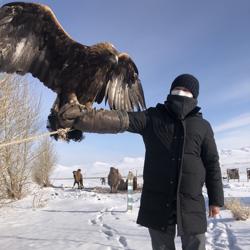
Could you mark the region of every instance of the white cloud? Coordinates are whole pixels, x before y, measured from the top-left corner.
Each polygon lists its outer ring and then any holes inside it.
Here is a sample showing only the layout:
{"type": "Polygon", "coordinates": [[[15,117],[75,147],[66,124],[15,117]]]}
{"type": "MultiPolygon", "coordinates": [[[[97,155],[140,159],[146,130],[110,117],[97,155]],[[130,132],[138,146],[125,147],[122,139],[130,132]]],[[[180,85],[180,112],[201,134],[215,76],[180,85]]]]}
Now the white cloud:
{"type": "Polygon", "coordinates": [[[250,79],[243,81],[239,84],[235,83],[228,84],[226,88],[224,85],[220,85],[223,87],[219,87],[215,90],[210,90],[213,92],[207,93],[201,93],[202,98],[205,103],[209,103],[209,106],[215,106],[219,104],[217,103],[226,103],[235,101],[239,100],[243,100],[249,98],[250,96],[250,79]]]}
{"type": "Polygon", "coordinates": [[[220,101],[232,101],[234,100],[243,98],[248,97],[250,96],[250,80],[249,80],[239,84],[234,84],[232,88],[226,89],[222,92],[223,94],[220,93],[220,101]]]}
{"type": "Polygon", "coordinates": [[[223,149],[227,149],[240,148],[248,146],[250,146],[250,139],[249,141],[250,135],[250,126],[244,128],[233,130],[223,133],[215,133],[216,141],[218,148],[223,149]]]}
{"type": "Polygon", "coordinates": [[[82,165],[80,165],[66,166],[58,164],[57,164],[54,171],[52,175],[52,178],[73,178],[73,174],[72,173],[73,171],[79,169],[77,168],[81,168],[83,171],[84,169],[82,165]]]}
{"type": "Polygon", "coordinates": [[[234,117],[227,121],[219,125],[214,127],[214,131],[217,133],[222,132],[229,130],[236,129],[246,126],[250,125],[250,113],[246,113],[238,116],[234,117]]]}
{"type": "Polygon", "coordinates": [[[219,148],[224,149],[226,148],[229,149],[245,147],[250,145],[250,113],[245,113],[240,115],[239,115],[232,118],[216,126],[214,126],[214,130],[216,139],[216,142],[219,148]]]}

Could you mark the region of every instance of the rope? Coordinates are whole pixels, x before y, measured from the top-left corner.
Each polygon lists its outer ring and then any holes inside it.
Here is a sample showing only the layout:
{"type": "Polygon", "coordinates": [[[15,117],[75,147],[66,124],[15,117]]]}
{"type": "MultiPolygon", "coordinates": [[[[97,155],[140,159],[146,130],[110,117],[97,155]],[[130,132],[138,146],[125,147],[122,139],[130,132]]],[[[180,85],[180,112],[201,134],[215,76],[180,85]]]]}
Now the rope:
{"type": "Polygon", "coordinates": [[[12,141],[6,142],[1,141],[0,144],[0,148],[12,145],[19,144],[30,141],[37,140],[39,138],[52,135],[59,134],[65,134],[72,130],[70,128],[66,128],[64,129],[58,129],[57,131],[49,132],[38,135],[32,136],[25,138],[12,141]]]}

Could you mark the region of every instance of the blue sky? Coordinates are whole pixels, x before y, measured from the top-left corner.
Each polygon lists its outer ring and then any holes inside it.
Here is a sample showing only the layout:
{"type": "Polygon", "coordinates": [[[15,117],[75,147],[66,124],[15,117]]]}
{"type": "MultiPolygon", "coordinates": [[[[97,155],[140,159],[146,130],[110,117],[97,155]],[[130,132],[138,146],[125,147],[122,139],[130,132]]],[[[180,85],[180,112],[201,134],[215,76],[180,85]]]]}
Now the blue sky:
{"type": "MultiPolygon", "coordinates": [[[[190,73],[196,76],[200,82],[200,89],[199,104],[202,108],[203,116],[210,121],[214,129],[217,142],[219,148],[236,148],[250,145],[250,34],[249,30],[250,16],[250,0],[244,0],[213,0],[209,1],[193,0],[186,1],[174,0],[134,0],[120,1],[114,0],[100,1],[94,0],[88,1],[80,0],[68,1],[64,0],[44,1],[33,1],[49,5],[66,31],[78,42],[89,45],[102,41],[112,42],[118,50],[129,53],[138,67],[144,91],[147,107],[154,106],[166,99],[171,83],[176,76],[183,73],[190,73]]],[[[144,157],[144,145],[141,136],[127,133],[116,135],[104,135],[86,134],[86,139],[80,143],[55,142],[59,163],[64,165],[87,164],[97,161],[117,162],[125,157],[144,157]]],[[[43,86],[39,81],[32,79],[38,94],[42,94],[42,116],[46,127],[46,118],[56,95],[43,86]]],[[[9,1],[0,1],[4,3],[9,1]]]]}

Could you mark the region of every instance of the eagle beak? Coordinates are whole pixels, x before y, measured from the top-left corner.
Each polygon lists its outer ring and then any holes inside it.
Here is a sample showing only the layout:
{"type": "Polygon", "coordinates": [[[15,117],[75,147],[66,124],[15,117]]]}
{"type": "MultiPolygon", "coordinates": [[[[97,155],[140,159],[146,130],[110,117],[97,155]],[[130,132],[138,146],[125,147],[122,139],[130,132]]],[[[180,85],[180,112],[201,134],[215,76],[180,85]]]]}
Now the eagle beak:
{"type": "Polygon", "coordinates": [[[118,60],[119,60],[117,55],[109,57],[109,61],[113,64],[117,65],[118,64],[118,60]]]}

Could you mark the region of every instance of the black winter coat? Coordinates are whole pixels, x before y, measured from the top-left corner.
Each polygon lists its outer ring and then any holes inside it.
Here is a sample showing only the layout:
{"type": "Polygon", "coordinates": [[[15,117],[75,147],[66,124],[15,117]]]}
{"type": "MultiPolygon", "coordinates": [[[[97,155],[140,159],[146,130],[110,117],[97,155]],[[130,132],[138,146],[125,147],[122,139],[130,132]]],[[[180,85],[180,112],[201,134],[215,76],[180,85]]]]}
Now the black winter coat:
{"type": "Polygon", "coordinates": [[[150,108],[142,112],[129,112],[129,127],[127,131],[142,134],[146,149],[143,176],[144,181],[139,212],[137,221],[140,225],[158,230],[165,231],[168,225],[173,223],[173,217],[176,212],[178,235],[187,234],[198,234],[206,232],[207,227],[205,203],[202,193],[202,188],[205,182],[207,188],[209,200],[209,205],[223,206],[224,201],[220,167],[218,154],[211,126],[202,116],[199,112],[200,108],[196,107],[197,102],[192,98],[169,95],[166,104],[159,104],[154,108],[150,108]]]}

